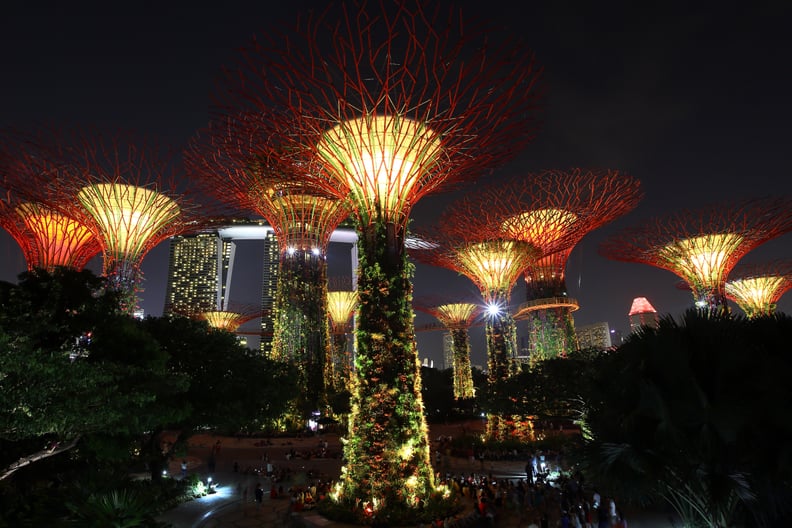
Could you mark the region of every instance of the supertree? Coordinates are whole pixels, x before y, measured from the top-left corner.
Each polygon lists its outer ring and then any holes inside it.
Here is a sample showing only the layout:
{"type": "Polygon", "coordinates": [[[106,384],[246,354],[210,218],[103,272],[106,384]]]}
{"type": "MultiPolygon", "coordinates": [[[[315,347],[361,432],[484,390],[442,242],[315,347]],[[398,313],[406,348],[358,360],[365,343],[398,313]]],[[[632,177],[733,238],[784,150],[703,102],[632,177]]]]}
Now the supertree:
{"type": "Polygon", "coordinates": [[[170,306],[168,312],[180,316],[205,321],[213,328],[225,330],[232,333],[236,332],[240,326],[262,315],[260,307],[254,304],[234,302],[224,303],[199,303],[195,305],[177,304],[170,306]]]}
{"type": "Polygon", "coordinates": [[[776,310],[776,303],[792,286],[792,261],[781,261],[780,260],[759,264],[738,264],[732,272],[725,284],[725,294],[727,298],[735,302],[748,318],[752,318],[773,315],[776,310]]]}
{"type": "Polygon", "coordinates": [[[647,220],[644,225],[626,229],[603,242],[598,249],[602,255],[615,260],[644,263],[670,271],[678,275],[692,291],[696,308],[708,313],[729,313],[724,284],[729,273],[738,261],[748,252],[767,241],[792,230],[792,203],[789,199],[773,197],[752,199],[707,206],[698,210],[677,212],[647,220]]]}
{"type": "Polygon", "coordinates": [[[332,353],[326,375],[337,391],[346,388],[351,378],[351,370],[352,366],[351,357],[348,351],[347,335],[350,329],[349,324],[350,319],[356,308],[358,300],[357,290],[329,290],[328,295],[328,313],[331,325],[332,343],[332,353]]]}
{"type": "Polygon", "coordinates": [[[0,198],[0,225],[19,243],[29,271],[39,267],[51,271],[58,266],[81,269],[102,250],[99,243],[86,226],[73,217],[57,212],[61,205],[70,202],[71,196],[61,187],[48,182],[59,180],[61,167],[44,155],[33,143],[19,140],[12,135],[4,134],[0,146],[0,172],[3,194],[0,198]]]}
{"type": "Polygon", "coordinates": [[[411,304],[411,269],[404,248],[408,217],[415,202],[455,180],[473,178],[513,154],[512,147],[530,139],[537,73],[532,56],[521,47],[462,26],[455,10],[445,20],[439,7],[429,11],[419,2],[382,2],[375,4],[342,5],[337,19],[328,10],[297,28],[296,37],[273,32],[246,49],[239,67],[231,71],[226,107],[235,115],[244,110],[270,113],[270,155],[282,163],[317,163],[323,169],[307,171],[306,178],[329,194],[349,200],[359,236],[359,295],[356,372],[343,471],[330,499],[358,513],[362,522],[406,512],[407,518],[419,516],[417,508],[436,497],[436,486],[429,460],[430,450],[420,388],[420,370],[414,339],[411,304]]]}
{"type": "Polygon", "coordinates": [[[500,185],[493,185],[482,191],[471,193],[465,215],[485,215],[500,228],[504,237],[527,242],[540,250],[542,256],[525,268],[526,302],[521,305],[514,317],[518,320],[525,319],[529,320],[530,360],[532,365],[539,361],[565,355],[577,349],[577,343],[572,312],[579,308],[578,300],[569,297],[565,279],[565,269],[570,253],[585,235],[633,210],[641,198],[640,185],[637,180],[617,170],[593,170],[573,168],[568,170],[550,170],[509,179],[500,185]]]}
{"type": "MultiPolygon", "coordinates": [[[[501,238],[497,224],[487,222],[485,218],[464,216],[465,201],[458,201],[447,208],[434,229],[416,230],[410,245],[410,253],[417,261],[455,271],[469,278],[480,290],[486,309],[485,327],[487,350],[487,384],[489,396],[494,402],[509,397],[506,393],[506,381],[517,372],[517,340],[516,325],[510,309],[512,291],[523,270],[541,255],[538,248],[527,242],[501,238]]],[[[520,435],[509,425],[510,419],[499,413],[488,413],[485,437],[490,440],[500,440],[520,435]]]]}
{"type": "Polygon", "coordinates": [[[469,328],[476,318],[481,315],[482,308],[480,304],[471,302],[445,300],[432,298],[415,299],[413,304],[416,309],[432,315],[449,331],[451,337],[452,353],[453,392],[455,399],[469,399],[475,396],[471,367],[470,352],[469,328]]]}
{"type": "Polygon", "coordinates": [[[296,363],[299,367],[301,389],[293,410],[294,420],[301,420],[326,406],[327,387],[325,383],[326,361],[331,352],[327,305],[327,249],[333,230],[350,214],[345,202],[307,183],[303,177],[304,165],[273,166],[264,161],[258,136],[259,122],[252,116],[247,119],[225,119],[213,124],[194,138],[184,156],[191,178],[198,180],[206,191],[225,203],[260,214],[274,230],[279,250],[278,276],[274,301],[273,359],[296,363]]]}

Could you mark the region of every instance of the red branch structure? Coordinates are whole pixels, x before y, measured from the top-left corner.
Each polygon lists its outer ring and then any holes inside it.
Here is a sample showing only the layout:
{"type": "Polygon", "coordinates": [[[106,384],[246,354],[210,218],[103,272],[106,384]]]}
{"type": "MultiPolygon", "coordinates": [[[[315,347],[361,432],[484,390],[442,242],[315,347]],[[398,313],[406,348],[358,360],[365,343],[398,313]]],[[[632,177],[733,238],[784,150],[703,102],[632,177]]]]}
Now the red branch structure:
{"type": "Polygon", "coordinates": [[[453,213],[457,217],[475,218],[500,231],[504,238],[527,242],[539,250],[541,257],[524,269],[527,297],[514,316],[517,320],[528,319],[530,323],[530,353],[531,363],[568,354],[578,347],[571,313],[579,308],[577,300],[568,296],[565,278],[565,270],[569,254],[585,235],[633,210],[642,198],[639,181],[617,170],[591,170],[574,168],[567,170],[549,170],[508,179],[502,184],[496,184],[469,194],[453,213]]]}
{"type": "Polygon", "coordinates": [[[58,165],[49,161],[33,144],[9,136],[2,138],[0,145],[0,173],[3,177],[2,184],[3,193],[0,197],[0,224],[18,243],[24,256],[28,269],[41,268],[51,271],[58,266],[81,269],[102,250],[99,243],[88,228],[73,217],[58,212],[62,205],[68,203],[72,199],[64,189],[55,185],[46,185],[53,180],[58,181],[62,168],[58,165]]]}
{"type": "Polygon", "coordinates": [[[60,169],[54,178],[38,179],[49,195],[65,198],[45,203],[49,208],[86,226],[102,247],[103,271],[113,286],[126,294],[123,309],[133,312],[137,304],[136,290],[140,281],[140,265],[147,252],[169,237],[194,228],[199,218],[193,215],[195,206],[177,186],[174,179],[176,166],[164,150],[133,135],[122,133],[105,134],[97,130],[37,130],[34,139],[47,163],[57,165],[60,169]]]}
{"type": "Polygon", "coordinates": [[[598,250],[602,255],[615,260],[648,264],[673,272],[685,281],[693,293],[696,308],[713,312],[729,312],[724,284],[727,276],[738,261],[747,253],[761,244],[792,230],[792,200],[784,198],[759,198],[709,206],[695,211],[683,211],[652,219],[639,227],[629,228],[603,242],[598,250]]]}
{"type": "Polygon", "coordinates": [[[307,20],[292,33],[270,32],[247,47],[237,68],[230,68],[227,89],[220,95],[219,114],[258,121],[256,132],[266,164],[307,167],[302,178],[324,194],[349,202],[359,233],[359,317],[355,389],[349,423],[350,440],[345,446],[345,468],[331,499],[354,511],[361,522],[371,523],[371,517],[415,510],[417,505],[437,500],[421,392],[410,300],[412,288],[409,264],[404,246],[407,222],[413,205],[423,197],[457,181],[472,179],[510,157],[531,138],[536,94],[537,70],[531,53],[522,46],[490,31],[464,30],[457,9],[444,16],[439,6],[430,8],[419,2],[380,2],[344,4],[307,20]]]}
{"type": "Polygon", "coordinates": [[[775,261],[759,264],[738,264],[729,276],[725,284],[725,293],[727,298],[735,302],[746,315],[750,318],[769,316],[775,313],[778,300],[792,287],[792,261],[775,261]]]}

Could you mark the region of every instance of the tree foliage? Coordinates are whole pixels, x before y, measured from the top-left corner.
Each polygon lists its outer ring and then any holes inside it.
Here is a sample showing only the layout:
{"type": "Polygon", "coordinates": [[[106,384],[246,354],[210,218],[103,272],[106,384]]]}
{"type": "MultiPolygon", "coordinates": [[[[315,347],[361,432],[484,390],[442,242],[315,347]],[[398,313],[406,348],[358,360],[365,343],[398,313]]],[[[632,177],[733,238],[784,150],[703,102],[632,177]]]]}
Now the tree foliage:
{"type": "Polygon", "coordinates": [[[624,345],[594,361],[585,409],[593,437],[586,447],[584,458],[591,473],[624,496],[659,497],[669,502],[690,525],[716,527],[732,525],[739,517],[759,523],[788,516],[792,473],[788,447],[792,438],[792,385],[788,380],[792,367],[789,345],[792,340],[792,318],[781,316],[754,320],[701,314],[691,310],[678,322],[669,316],[661,320],[658,329],[646,328],[630,337],[624,345]]]}

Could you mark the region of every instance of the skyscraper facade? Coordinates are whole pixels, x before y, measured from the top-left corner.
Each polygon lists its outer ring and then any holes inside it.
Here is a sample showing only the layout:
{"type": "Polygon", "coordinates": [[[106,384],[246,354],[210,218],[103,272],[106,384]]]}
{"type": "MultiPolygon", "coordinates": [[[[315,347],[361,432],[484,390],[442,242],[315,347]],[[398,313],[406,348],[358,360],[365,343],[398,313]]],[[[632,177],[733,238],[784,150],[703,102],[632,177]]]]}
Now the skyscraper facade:
{"type": "Polygon", "coordinates": [[[227,273],[231,249],[231,242],[222,240],[216,231],[190,235],[182,235],[171,238],[164,314],[181,313],[191,314],[197,312],[216,309],[223,304],[225,293],[225,281],[223,276],[227,273]]]}

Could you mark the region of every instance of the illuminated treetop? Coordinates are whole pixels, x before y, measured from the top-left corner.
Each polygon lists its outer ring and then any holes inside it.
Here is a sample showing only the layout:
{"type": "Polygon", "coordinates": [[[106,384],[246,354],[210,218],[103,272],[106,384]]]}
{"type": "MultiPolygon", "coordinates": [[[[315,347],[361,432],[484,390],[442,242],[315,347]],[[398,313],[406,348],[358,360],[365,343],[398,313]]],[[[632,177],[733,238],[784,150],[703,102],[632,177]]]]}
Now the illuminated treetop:
{"type": "Polygon", "coordinates": [[[225,330],[229,332],[236,332],[241,325],[261,315],[261,309],[235,310],[216,310],[203,312],[198,316],[214,328],[225,330]]]}
{"type": "MultiPolygon", "coordinates": [[[[436,233],[428,236],[416,231],[417,236],[410,244],[408,248],[411,256],[421,262],[450,269],[466,276],[476,284],[487,302],[496,297],[509,297],[513,287],[522,272],[539,254],[538,249],[526,242],[514,240],[490,239],[470,232],[467,238],[439,238],[436,233]]],[[[443,231],[443,227],[438,227],[439,232],[443,231]]]]}
{"type": "Polygon", "coordinates": [[[617,260],[644,263],[665,269],[676,274],[686,282],[694,293],[697,302],[724,305],[723,285],[727,276],[739,259],[759,245],[792,229],[792,201],[781,198],[765,198],[709,206],[696,211],[679,212],[648,220],[643,226],[627,229],[605,241],[599,249],[604,256],[617,260]]]}
{"type": "Polygon", "coordinates": [[[266,157],[320,165],[322,170],[307,171],[306,178],[329,195],[349,200],[361,226],[377,221],[404,226],[415,202],[453,180],[470,179],[511,155],[512,149],[530,139],[537,73],[532,56],[523,47],[463,26],[453,11],[445,18],[439,8],[426,8],[422,2],[383,2],[340,7],[334,19],[330,10],[307,21],[292,34],[269,33],[246,48],[240,66],[228,77],[227,102],[220,110],[228,115],[263,115],[266,141],[266,157]]]}
{"type": "MultiPolygon", "coordinates": [[[[590,170],[573,168],[568,170],[550,170],[507,179],[503,184],[494,184],[467,194],[464,199],[458,202],[451,214],[455,217],[475,218],[499,227],[503,237],[528,242],[540,251],[542,257],[531,265],[527,273],[557,273],[562,277],[569,253],[586,234],[634,209],[642,197],[639,181],[617,170],[590,170]]],[[[451,220],[451,215],[445,215],[444,220],[451,220]]]]}
{"type": "Polygon", "coordinates": [[[351,291],[328,291],[328,312],[332,325],[333,334],[345,333],[350,316],[354,313],[357,302],[357,291],[349,290],[351,291]]]}
{"type": "Polygon", "coordinates": [[[262,147],[255,136],[260,127],[252,116],[245,119],[228,119],[216,122],[194,137],[184,155],[189,175],[197,180],[206,191],[220,201],[233,207],[253,211],[265,218],[274,230],[282,252],[293,250],[325,252],[333,231],[349,214],[346,202],[310,185],[304,175],[307,165],[269,164],[262,158],[262,147]]]}
{"type": "Polygon", "coordinates": [[[56,266],[64,266],[81,270],[101,249],[97,240],[86,226],[71,216],[60,213],[48,203],[60,204],[69,202],[71,197],[62,188],[50,184],[51,180],[57,181],[61,168],[51,162],[32,144],[15,140],[9,136],[0,141],[0,171],[3,177],[4,194],[0,199],[0,224],[18,243],[23,253],[29,270],[37,267],[51,270],[56,266]]]}
{"type": "Polygon", "coordinates": [[[455,302],[429,298],[416,299],[413,304],[416,309],[432,315],[447,328],[452,329],[465,329],[471,326],[476,318],[481,314],[482,309],[481,305],[476,303],[463,301],[455,302]]]}
{"type": "Polygon", "coordinates": [[[792,287],[792,261],[774,261],[769,263],[759,264],[738,265],[725,284],[725,291],[727,298],[733,300],[748,317],[770,315],[775,312],[776,304],[781,297],[792,287]]]}
{"type": "MultiPolygon", "coordinates": [[[[117,274],[120,269],[135,270],[149,250],[164,240],[193,227],[199,218],[191,214],[196,207],[176,185],[175,178],[178,167],[164,148],[127,133],[106,133],[95,129],[54,131],[48,135],[42,135],[41,149],[63,169],[48,184],[49,189],[67,193],[71,200],[48,204],[58,208],[58,212],[72,216],[90,229],[102,246],[105,274],[117,274]]],[[[205,207],[201,212],[209,215],[205,207]]]]}

